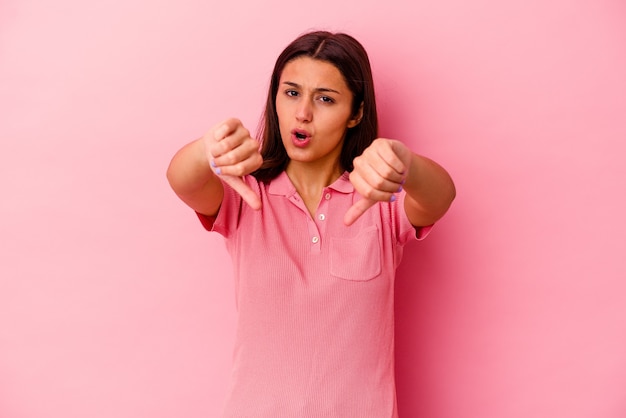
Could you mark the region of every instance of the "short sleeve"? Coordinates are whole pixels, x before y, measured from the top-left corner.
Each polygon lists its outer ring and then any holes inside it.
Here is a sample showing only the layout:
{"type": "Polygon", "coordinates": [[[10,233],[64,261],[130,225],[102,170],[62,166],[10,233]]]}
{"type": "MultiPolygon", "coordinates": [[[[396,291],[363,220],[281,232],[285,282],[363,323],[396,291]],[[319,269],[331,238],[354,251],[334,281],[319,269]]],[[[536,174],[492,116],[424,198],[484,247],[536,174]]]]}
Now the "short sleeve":
{"type": "MultiPolygon", "coordinates": [[[[196,212],[199,219],[203,227],[207,230],[217,232],[225,237],[229,237],[238,227],[243,207],[243,200],[239,194],[226,183],[222,182],[224,189],[224,197],[222,203],[216,216],[208,216],[196,212]]],[[[253,190],[258,194],[259,188],[256,179],[251,176],[245,176],[244,179],[253,190]]]]}
{"type": "Polygon", "coordinates": [[[394,216],[396,219],[396,233],[400,244],[403,245],[410,241],[417,240],[424,240],[429,234],[434,225],[419,227],[414,227],[409,220],[404,209],[404,201],[406,196],[406,192],[402,192],[397,195],[398,198],[394,206],[394,216]]]}

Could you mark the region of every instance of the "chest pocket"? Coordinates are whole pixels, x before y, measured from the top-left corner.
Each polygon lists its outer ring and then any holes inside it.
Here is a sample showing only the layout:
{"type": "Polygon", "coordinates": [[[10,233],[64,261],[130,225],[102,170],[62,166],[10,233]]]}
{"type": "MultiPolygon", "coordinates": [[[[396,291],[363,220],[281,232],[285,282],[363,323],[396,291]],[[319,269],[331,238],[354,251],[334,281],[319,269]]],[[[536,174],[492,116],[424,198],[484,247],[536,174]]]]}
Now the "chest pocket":
{"type": "Polygon", "coordinates": [[[330,271],[331,275],[347,280],[360,281],[367,281],[372,279],[379,275],[381,271],[381,251],[378,227],[374,225],[359,232],[359,234],[351,238],[345,238],[331,237],[330,246],[330,271]]]}

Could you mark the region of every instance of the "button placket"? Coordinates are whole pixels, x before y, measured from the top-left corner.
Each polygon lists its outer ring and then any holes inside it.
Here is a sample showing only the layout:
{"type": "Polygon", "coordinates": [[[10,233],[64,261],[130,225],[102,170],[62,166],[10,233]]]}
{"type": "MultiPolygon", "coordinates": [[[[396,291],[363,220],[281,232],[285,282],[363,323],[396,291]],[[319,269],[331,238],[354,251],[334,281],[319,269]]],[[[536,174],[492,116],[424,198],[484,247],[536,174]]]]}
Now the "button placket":
{"type": "Polygon", "coordinates": [[[309,242],[311,246],[311,253],[320,253],[321,235],[318,229],[315,219],[311,217],[304,203],[300,197],[295,193],[288,197],[289,201],[296,206],[306,214],[306,220],[309,237],[309,242]]]}
{"type": "Polygon", "coordinates": [[[309,236],[309,240],[311,247],[311,253],[321,253],[321,235],[319,230],[314,220],[308,216],[307,221],[309,236]]]}
{"type": "Polygon", "coordinates": [[[325,189],[323,193],[323,197],[317,209],[315,217],[315,223],[320,235],[319,236],[320,240],[325,236],[326,224],[327,224],[328,214],[329,202],[332,196],[330,190],[325,189]]]}

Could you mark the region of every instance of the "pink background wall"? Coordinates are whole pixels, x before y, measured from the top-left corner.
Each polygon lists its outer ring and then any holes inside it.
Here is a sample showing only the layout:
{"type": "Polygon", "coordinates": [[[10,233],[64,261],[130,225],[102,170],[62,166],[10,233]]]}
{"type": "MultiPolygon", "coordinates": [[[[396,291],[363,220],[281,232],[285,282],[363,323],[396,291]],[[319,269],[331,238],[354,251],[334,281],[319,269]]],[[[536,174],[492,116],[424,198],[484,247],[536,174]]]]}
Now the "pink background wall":
{"type": "Polygon", "coordinates": [[[2,0],[0,12],[0,418],[216,417],[226,392],[235,319],[231,271],[220,237],[204,233],[192,214],[169,190],[163,173],[174,151],[224,117],[237,116],[254,130],[261,111],[270,70],[276,56],[292,38],[311,27],[347,31],[361,40],[370,53],[377,83],[383,135],[399,138],[445,165],[456,180],[459,194],[452,210],[425,242],[409,246],[399,275],[397,307],[398,404],[403,417],[444,418],[616,418],[626,416],[626,163],[626,4],[620,0],[456,0],[424,1],[320,0],[314,3],[214,1],[119,0],[110,2],[2,0]]]}

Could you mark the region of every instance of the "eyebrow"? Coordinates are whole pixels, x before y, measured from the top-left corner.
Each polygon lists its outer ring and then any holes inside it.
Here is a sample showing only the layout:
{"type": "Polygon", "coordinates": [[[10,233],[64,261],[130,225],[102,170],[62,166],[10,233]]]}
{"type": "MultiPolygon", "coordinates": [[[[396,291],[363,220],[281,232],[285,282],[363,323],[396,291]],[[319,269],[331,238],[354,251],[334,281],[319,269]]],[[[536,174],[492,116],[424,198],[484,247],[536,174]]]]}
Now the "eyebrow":
{"type": "MultiPolygon", "coordinates": [[[[329,92],[338,94],[342,94],[338,91],[333,89],[322,87],[318,87],[320,88],[315,88],[314,91],[319,92],[329,92]]],[[[295,88],[301,89],[300,85],[296,83],[288,81],[285,81],[281,84],[285,84],[291,86],[295,88]]]]}

